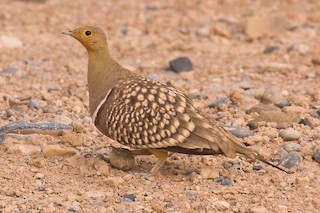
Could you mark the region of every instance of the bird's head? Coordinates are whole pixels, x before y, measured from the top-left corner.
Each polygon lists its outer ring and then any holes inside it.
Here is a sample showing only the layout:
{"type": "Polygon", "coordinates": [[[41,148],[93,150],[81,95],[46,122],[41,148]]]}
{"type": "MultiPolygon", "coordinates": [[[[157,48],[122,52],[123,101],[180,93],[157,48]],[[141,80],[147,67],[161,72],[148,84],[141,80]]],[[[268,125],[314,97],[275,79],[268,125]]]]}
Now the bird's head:
{"type": "Polygon", "coordinates": [[[73,30],[66,30],[62,33],[73,37],[79,41],[87,50],[89,52],[102,50],[107,49],[107,42],[105,33],[100,29],[96,27],[88,26],[83,26],[85,27],[80,27],[73,30]]]}

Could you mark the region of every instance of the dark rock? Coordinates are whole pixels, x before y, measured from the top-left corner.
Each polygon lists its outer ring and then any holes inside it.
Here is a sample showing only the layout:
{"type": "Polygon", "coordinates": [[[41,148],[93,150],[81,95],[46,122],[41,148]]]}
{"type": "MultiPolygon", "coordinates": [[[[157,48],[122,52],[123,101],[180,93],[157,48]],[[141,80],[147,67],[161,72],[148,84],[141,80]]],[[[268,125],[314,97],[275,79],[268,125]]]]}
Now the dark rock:
{"type": "Polygon", "coordinates": [[[254,164],[252,168],[254,168],[252,169],[258,171],[262,169],[264,168],[262,166],[258,164],[254,164]]]}
{"type": "Polygon", "coordinates": [[[233,181],[227,178],[221,176],[216,178],[215,177],[214,181],[220,183],[220,184],[225,186],[229,186],[233,185],[233,181]]]}
{"type": "Polygon", "coordinates": [[[289,169],[295,166],[299,166],[301,162],[301,157],[299,153],[297,152],[292,152],[288,153],[283,159],[282,158],[281,165],[284,167],[289,169]]]}
{"type": "Polygon", "coordinates": [[[29,102],[28,106],[29,108],[34,109],[39,109],[40,107],[40,105],[38,101],[33,99],[29,102]]]}
{"type": "Polygon", "coordinates": [[[311,128],[312,129],[315,127],[313,125],[308,118],[302,118],[299,122],[299,124],[302,124],[307,126],[311,128]]]}
{"type": "Polygon", "coordinates": [[[317,150],[314,156],[314,160],[319,163],[320,163],[320,149],[318,150],[317,150]]]}
{"type": "Polygon", "coordinates": [[[229,103],[230,101],[228,97],[223,97],[216,99],[216,100],[207,106],[210,108],[214,108],[220,106],[220,105],[229,103]]]}
{"type": "Polygon", "coordinates": [[[311,62],[314,66],[315,65],[320,66],[320,59],[312,59],[311,62]]]}
{"type": "Polygon", "coordinates": [[[263,53],[266,54],[270,54],[279,50],[280,48],[277,46],[270,46],[266,48],[263,53]]]}
{"type": "Polygon", "coordinates": [[[254,133],[250,130],[246,128],[240,127],[225,127],[225,129],[226,129],[231,133],[237,137],[240,138],[244,138],[254,135],[254,133]]]}
{"type": "Polygon", "coordinates": [[[9,68],[5,68],[3,71],[3,73],[8,74],[13,74],[19,71],[19,69],[14,67],[7,67],[9,68]]]}
{"type": "Polygon", "coordinates": [[[165,203],[165,208],[169,209],[172,208],[173,208],[173,204],[171,203],[167,203],[166,205],[165,203]]]}
{"type": "Polygon", "coordinates": [[[136,198],[135,194],[127,194],[123,196],[124,201],[131,202],[135,201],[136,199],[136,198]]]}
{"type": "Polygon", "coordinates": [[[170,67],[170,69],[178,73],[186,71],[191,71],[193,67],[191,60],[187,57],[179,57],[175,59],[170,61],[169,63],[170,67]]]}
{"type": "Polygon", "coordinates": [[[278,108],[282,108],[290,105],[290,102],[286,99],[282,99],[276,103],[275,102],[275,106],[280,107],[278,108]]]}

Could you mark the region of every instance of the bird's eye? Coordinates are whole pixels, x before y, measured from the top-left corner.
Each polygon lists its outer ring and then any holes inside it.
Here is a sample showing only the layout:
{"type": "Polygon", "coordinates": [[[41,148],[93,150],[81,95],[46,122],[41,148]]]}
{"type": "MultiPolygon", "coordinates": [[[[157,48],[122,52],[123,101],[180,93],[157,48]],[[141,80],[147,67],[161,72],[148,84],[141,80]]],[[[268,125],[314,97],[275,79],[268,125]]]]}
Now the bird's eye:
{"type": "Polygon", "coordinates": [[[91,35],[91,31],[88,30],[85,32],[86,36],[90,36],[91,35]]]}

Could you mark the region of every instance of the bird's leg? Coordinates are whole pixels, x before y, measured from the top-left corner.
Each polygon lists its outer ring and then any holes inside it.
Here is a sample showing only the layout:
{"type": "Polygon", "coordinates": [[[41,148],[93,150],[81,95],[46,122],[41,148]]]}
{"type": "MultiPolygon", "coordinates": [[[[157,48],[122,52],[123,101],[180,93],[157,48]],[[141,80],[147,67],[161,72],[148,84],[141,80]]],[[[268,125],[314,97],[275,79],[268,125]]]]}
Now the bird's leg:
{"type": "Polygon", "coordinates": [[[148,149],[148,151],[152,153],[158,160],[157,162],[151,170],[150,172],[152,175],[156,175],[157,173],[160,169],[164,163],[168,156],[168,152],[167,151],[152,149],[148,149]]]}

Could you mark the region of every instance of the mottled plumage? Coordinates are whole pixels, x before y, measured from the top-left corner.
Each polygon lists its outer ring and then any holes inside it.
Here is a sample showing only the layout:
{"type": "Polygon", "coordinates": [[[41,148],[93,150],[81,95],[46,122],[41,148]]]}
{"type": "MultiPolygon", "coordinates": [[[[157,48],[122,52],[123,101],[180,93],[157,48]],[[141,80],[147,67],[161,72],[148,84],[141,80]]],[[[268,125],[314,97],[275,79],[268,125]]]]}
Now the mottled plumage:
{"type": "Polygon", "coordinates": [[[224,154],[229,157],[234,157],[238,154],[244,155],[252,159],[264,160],[253,151],[245,146],[213,120],[208,118],[196,109],[190,99],[181,92],[163,83],[134,74],[121,66],[110,56],[108,49],[106,37],[103,31],[97,28],[88,26],[65,32],[78,40],[87,49],[89,57],[88,70],[89,100],[90,113],[94,123],[101,132],[110,138],[126,146],[136,149],[146,149],[160,159],[156,166],[152,170],[153,173],[157,172],[167,156],[167,151],[189,154],[224,154]]]}

